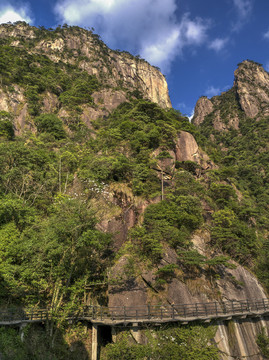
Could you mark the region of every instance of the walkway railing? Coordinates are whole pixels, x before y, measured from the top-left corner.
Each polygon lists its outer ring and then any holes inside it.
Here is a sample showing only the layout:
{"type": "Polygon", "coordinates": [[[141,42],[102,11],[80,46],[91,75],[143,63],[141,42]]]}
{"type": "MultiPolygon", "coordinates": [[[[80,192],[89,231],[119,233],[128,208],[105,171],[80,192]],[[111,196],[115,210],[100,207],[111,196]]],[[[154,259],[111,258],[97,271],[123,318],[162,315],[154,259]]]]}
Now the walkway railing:
{"type": "Polygon", "coordinates": [[[192,320],[195,318],[206,318],[210,319],[228,316],[239,315],[264,314],[269,313],[269,299],[263,299],[259,301],[228,301],[220,303],[215,302],[173,305],[150,305],[131,307],[122,306],[118,307],[103,307],[91,306],[84,309],[80,316],[82,318],[89,318],[93,320],[98,320],[102,321],[107,320],[113,321],[122,320],[126,321],[135,320],[139,321],[156,320],[192,320]]]}
{"type": "MultiPolygon", "coordinates": [[[[154,322],[185,321],[202,320],[222,318],[237,316],[251,316],[269,314],[269,299],[263,299],[258,301],[239,301],[213,302],[189,304],[169,305],[150,305],[131,307],[122,306],[114,307],[90,306],[85,307],[80,311],[67,314],[65,319],[74,319],[105,323],[138,321],[143,322],[154,322]]],[[[6,325],[14,323],[31,322],[41,322],[53,318],[53,312],[47,309],[35,309],[31,310],[15,309],[7,309],[5,310],[0,310],[0,325],[6,325]]]]}

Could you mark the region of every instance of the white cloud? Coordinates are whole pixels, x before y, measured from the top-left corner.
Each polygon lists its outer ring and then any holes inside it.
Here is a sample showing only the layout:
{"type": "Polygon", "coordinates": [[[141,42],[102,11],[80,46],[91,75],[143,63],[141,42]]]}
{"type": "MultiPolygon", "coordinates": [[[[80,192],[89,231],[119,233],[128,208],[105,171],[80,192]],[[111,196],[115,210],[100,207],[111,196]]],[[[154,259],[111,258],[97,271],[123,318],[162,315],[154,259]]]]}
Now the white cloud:
{"type": "Polygon", "coordinates": [[[220,95],[221,93],[226,91],[230,89],[231,87],[231,85],[227,85],[221,88],[220,87],[216,87],[211,85],[212,86],[208,86],[205,92],[205,95],[210,98],[214,96],[220,95]]]}
{"type": "Polygon", "coordinates": [[[252,10],[253,4],[252,0],[233,0],[234,5],[239,13],[239,15],[241,18],[245,18],[249,16],[252,10]]]}
{"type": "Polygon", "coordinates": [[[233,3],[236,9],[238,16],[238,18],[236,22],[233,26],[233,30],[235,31],[239,31],[246,22],[251,14],[253,7],[253,0],[233,0],[233,3]]]}
{"type": "Polygon", "coordinates": [[[217,52],[218,52],[224,49],[224,48],[228,42],[230,40],[227,38],[217,38],[211,42],[208,47],[213,50],[217,52]]]}
{"type": "Polygon", "coordinates": [[[144,58],[154,65],[158,66],[164,71],[168,71],[170,64],[177,55],[181,53],[184,47],[191,46],[198,46],[205,42],[207,31],[210,23],[200,18],[191,19],[190,15],[186,14],[178,21],[175,15],[177,7],[176,0],[63,0],[58,0],[55,7],[55,12],[60,22],[65,22],[71,25],[77,25],[87,27],[94,27],[96,31],[110,47],[129,51],[133,53],[138,53],[144,58]]]}
{"type": "Polygon", "coordinates": [[[269,30],[265,33],[264,32],[264,36],[263,34],[264,38],[269,39],[269,30]]]}
{"type": "Polygon", "coordinates": [[[32,22],[30,9],[28,5],[26,4],[18,6],[7,3],[1,4],[0,5],[0,23],[14,22],[19,21],[27,21],[25,22],[30,23],[32,22]]]}
{"type": "Polygon", "coordinates": [[[208,87],[205,92],[205,95],[210,98],[214,96],[219,95],[221,93],[221,89],[219,87],[215,87],[211,85],[211,86],[208,87]]]}

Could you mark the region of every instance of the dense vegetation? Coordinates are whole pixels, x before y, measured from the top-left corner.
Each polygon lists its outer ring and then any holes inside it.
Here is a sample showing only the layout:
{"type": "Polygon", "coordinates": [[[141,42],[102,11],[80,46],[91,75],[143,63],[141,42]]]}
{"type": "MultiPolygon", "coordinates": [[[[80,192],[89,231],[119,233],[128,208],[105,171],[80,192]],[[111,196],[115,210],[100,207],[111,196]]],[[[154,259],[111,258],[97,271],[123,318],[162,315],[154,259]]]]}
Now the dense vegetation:
{"type": "Polygon", "coordinates": [[[210,342],[215,334],[216,328],[212,326],[211,327],[192,325],[193,326],[173,327],[167,327],[144,330],[144,334],[147,336],[148,342],[146,345],[139,345],[133,342],[132,338],[128,332],[121,333],[119,341],[115,344],[109,344],[104,350],[101,357],[105,360],[116,360],[120,358],[123,360],[138,360],[146,358],[154,360],[166,360],[164,359],[174,360],[178,359],[180,353],[180,359],[185,360],[194,360],[198,359],[205,360],[209,359],[214,360],[218,360],[218,351],[214,344],[210,345],[210,342]]]}
{"type": "MultiPolygon", "coordinates": [[[[222,220],[216,212],[213,217],[216,226],[212,230],[212,239],[218,243],[224,251],[237,258],[241,259],[248,256],[250,261],[256,262],[256,272],[261,280],[268,287],[269,270],[268,263],[268,242],[267,237],[269,226],[269,209],[268,205],[269,189],[268,145],[269,139],[268,117],[262,117],[257,121],[246,117],[239,105],[234,88],[219,97],[218,103],[215,107],[215,111],[220,111],[221,119],[228,127],[230,131],[222,131],[214,130],[213,126],[214,112],[207,116],[200,128],[201,135],[200,140],[201,144],[219,166],[219,170],[214,172],[214,179],[224,185],[219,185],[227,194],[222,196],[227,201],[222,204],[222,220]],[[234,203],[235,194],[230,185],[233,183],[237,188],[242,198],[239,205],[234,203]],[[238,129],[228,126],[228,122],[231,116],[239,118],[239,125],[238,129]],[[210,140],[210,133],[215,137],[210,140]],[[227,191],[230,186],[230,192],[227,191]]],[[[215,188],[213,197],[219,196],[215,188]]]]}
{"type": "MultiPolygon", "coordinates": [[[[91,302],[107,305],[107,287],[90,289],[86,285],[118,280],[108,278],[109,270],[123,254],[127,254],[129,261],[126,276],[133,279],[141,269],[152,270],[156,276],[156,286],[161,292],[177,273],[192,279],[204,276],[213,286],[225,267],[233,267],[230,257],[256,272],[265,286],[269,287],[269,270],[268,243],[265,239],[269,227],[268,218],[268,117],[257,122],[246,118],[239,107],[233,90],[221,95],[219,111],[228,127],[229,114],[235,112],[240,120],[239,129],[222,132],[213,129],[213,115],[208,115],[200,129],[195,128],[180,112],[173,109],[164,109],[142,98],[139,89],[126,93],[126,101],[107,116],[91,122],[90,130],[83,122],[82,114],[84,105],[95,107],[92,96],[93,92],[108,87],[100,79],[65,61],[54,62],[45,55],[32,51],[37,43],[45,39],[53,39],[65,31],[76,32],[76,28],[63,27],[55,30],[35,29],[36,38],[30,41],[20,39],[24,47],[12,46],[12,39],[0,41],[1,89],[11,97],[20,91],[28,105],[27,129],[18,136],[13,112],[0,111],[0,306],[5,307],[51,307],[56,320],[47,326],[46,331],[29,327],[25,334],[25,343],[21,344],[18,334],[12,330],[0,333],[1,354],[7,359],[42,359],[40,349],[28,346],[35,341],[34,330],[41,333],[43,358],[60,359],[71,358],[70,342],[61,336],[71,331],[64,319],[65,313],[91,302]],[[214,170],[205,169],[193,161],[175,162],[175,153],[178,136],[182,130],[190,132],[219,167],[214,170]],[[133,208],[136,216],[136,225],[128,231],[128,240],[116,254],[114,250],[114,234],[101,231],[101,223],[121,216],[128,208],[133,208]],[[206,231],[210,236],[208,256],[202,255],[194,248],[191,238],[195,231],[206,231]],[[48,93],[57,100],[53,114],[46,112],[42,103],[48,93]],[[174,263],[163,265],[162,258],[169,247],[175,255],[174,263]],[[59,115],[59,111],[64,109],[64,116],[59,115]]],[[[123,334],[119,343],[107,345],[103,353],[103,359],[140,359],[147,356],[153,359],[166,359],[168,351],[171,359],[176,359],[180,351],[181,359],[217,359],[217,348],[209,344],[215,332],[206,327],[191,326],[179,329],[175,327],[155,330],[154,335],[147,330],[148,345],[140,346],[131,342],[128,334],[123,334]]],[[[85,341],[79,324],[75,332],[80,335],[78,342],[85,341]]],[[[268,344],[262,334],[258,340],[265,350],[268,344]]],[[[95,37],[103,53],[107,55],[105,46],[95,37]]],[[[64,56],[68,57],[68,48],[64,56]]]]}

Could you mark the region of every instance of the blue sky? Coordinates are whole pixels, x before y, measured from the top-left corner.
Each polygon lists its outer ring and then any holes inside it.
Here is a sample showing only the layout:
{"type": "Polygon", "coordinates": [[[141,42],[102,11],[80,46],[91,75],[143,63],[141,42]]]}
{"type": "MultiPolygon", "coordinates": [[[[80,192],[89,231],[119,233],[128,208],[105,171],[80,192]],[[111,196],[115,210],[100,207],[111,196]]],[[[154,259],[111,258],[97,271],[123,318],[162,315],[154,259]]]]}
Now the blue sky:
{"type": "Polygon", "coordinates": [[[23,20],[35,26],[53,27],[64,23],[89,28],[93,27],[107,45],[113,49],[127,50],[136,55],[138,54],[154,65],[158,66],[166,76],[173,107],[188,115],[192,113],[196,102],[200,96],[205,95],[211,97],[231,87],[233,83],[233,73],[238,63],[246,59],[250,59],[263,64],[265,69],[269,71],[269,0],[113,0],[0,0],[0,22],[23,20]]]}

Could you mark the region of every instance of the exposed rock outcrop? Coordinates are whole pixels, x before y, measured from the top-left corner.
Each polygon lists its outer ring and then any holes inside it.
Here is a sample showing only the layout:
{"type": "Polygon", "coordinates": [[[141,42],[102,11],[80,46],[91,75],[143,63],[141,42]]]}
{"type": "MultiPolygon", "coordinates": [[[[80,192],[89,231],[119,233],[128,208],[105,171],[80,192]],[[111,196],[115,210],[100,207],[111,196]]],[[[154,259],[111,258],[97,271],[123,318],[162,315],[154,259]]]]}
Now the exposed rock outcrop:
{"type": "Polygon", "coordinates": [[[261,65],[251,61],[243,61],[235,72],[235,81],[234,86],[236,87],[239,100],[241,106],[246,115],[247,116],[253,118],[260,113],[264,116],[269,115],[269,74],[265,71],[261,65]]]}
{"type": "MultiPolygon", "coordinates": [[[[243,267],[239,265],[234,269],[222,268],[222,274],[220,279],[212,282],[206,276],[202,275],[198,278],[186,277],[185,279],[183,274],[177,274],[161,289],[156,286],[156,272],[159,267],[148,270],[142,267],[137,263],[134,265],[128,256],[124,255],[119,260],[111,272],[111,276],[117,284],[109,286],[109,306],[123,306],[132,307],[143,306],[147,304],[162,304],[167,307],[173,304],[189,304],[202,303],[214,301],[225,301],[229,300],[238,301],[242,300],[257,301],[267,297],[261,285],[253,275],[243,267]]],[[[213,324],[217,326],[217,331],[214,339],[220,351],[219,357],[221,360],[244,359],[250,360],[251,359],[260,360],[264,359],[256,342],[257,335],[265,328],[266,333],[269,334],[269,317],[265,317],[248,319],[238,319],[222,321],[218,321],[213,324]]],[[[206,254],[206,242],[208,242],[208,233],[202,233],[195,235],[194,243],[198,246],[202,254],[206,254]]],[[[162,262],[162,266],[176,262],[177,254],[171,249],[166,249],[162,262]]]]}
{"type": "Polygon", "coordinates": [[[209,100],[205,97],[201,97],[197,102],[194,115],[193,122],[197,126],[201,125],[209,114],[213,114],[212,119],[213,128],[218,131],[227,131],[231,129],[239,130],[240,116],[243,116],[253,118],[269,115],[269,75],[267,71],[265,71],[261,65],[252,61],[247,60],[240,63],[234,74],[234,83],[232,89],[219,95],[221,96],[216,96],[209,100]]]}
{"type": "Polygon", "coordinates": [[[76,64],[91,75],[95,75],[110,86],[115,88],[120,87],[124,88],[129,91],[139,90],[143,97],[157,103],[162,107],[171,107],[171,103],[168,92],[168,88],[166,80],[162,73],[155,67],[152,66],[144,60],[133,56],[126,52],[120,52],[111,50],[100,40],[98,36],[89,31],[78,27],[61,29],[52,35],[48,32],[45,39],[39,40],[40,30],[22,23],[16,25],[8,24],[4,24],[0,26],[0,38],[7,38],[11,37],[15,39],[11,46],[22,47],[21,38],[24,42],[28,40],[34,40],[33,52],[47,55],[54,62],[64,61],[65,63],[76,64]]]}
{"type": "Polygon", "coordinates": [[[202,169],[216,168],[216,167],[209,158],[208,155],[199,148],[197,143],[192,134],[189,133],[184,131],[181,131],[179,135],[177,140],[175,152],[177,162],[178,161],[192,161],[196,163],[201,166],[202,169]]]}
{"type": "Polygon", "coordinates": [[[204,97],[199,98],[196,104],[194,114],[193,122],[195,125],[199,125],[202,123],[203,123],[205,116],[206,116],[211,113],[214,109],[214,107],[212,103],[208,98],[203,96],[204,97]]]}
{"type": "MultiPolygon", "coordinates": [[[[102,85],[96,92],[92,94],[93,102],[82,104],[81,119],[90,129],[92,121],[100,117],[106,117],[120,104],[134,97],[142,97],[159,104],[162,108],[170,108],[171,106],[166,79],[160,71],[145,61],[126,52],[112,51],[93,32],[77,27],[60,27],[53,31],[32,27],[21,22],[14,24],[0,24],[0,38],[4,40],[12,39],[10,46],[25,49],[27,42],[32,54],[45,55],[52,61],[56,63],[62,62],[84,70],[90,75],[95,75],[102,85]]],[[[25,125],[31,126],[31,116],[28,110],[25,87],[13,84],[9,87],[0,86],[0,109],[10,112],[14,117],[15,126],[17,133],[21,132],[25,125]]],[[[73,116],[66,106],[62,106],[59,95],[63,90],[59,85],[58,94],[56,95],[47,90],[41,95],[40,104],[40,113],[56,113],[61,119],[67,119],[73,116]]]]}

